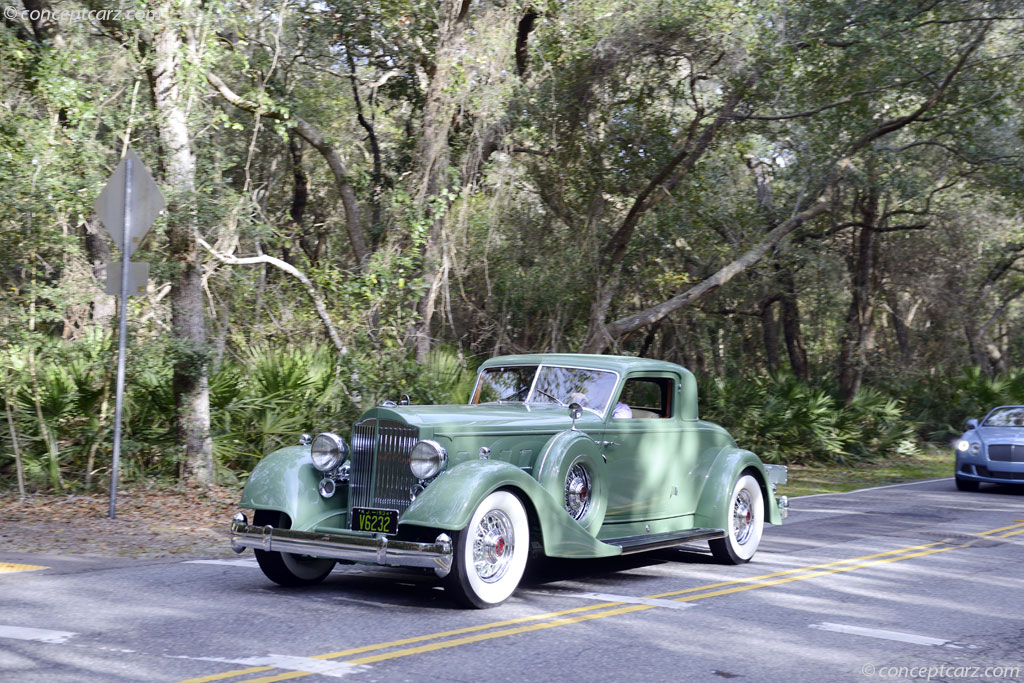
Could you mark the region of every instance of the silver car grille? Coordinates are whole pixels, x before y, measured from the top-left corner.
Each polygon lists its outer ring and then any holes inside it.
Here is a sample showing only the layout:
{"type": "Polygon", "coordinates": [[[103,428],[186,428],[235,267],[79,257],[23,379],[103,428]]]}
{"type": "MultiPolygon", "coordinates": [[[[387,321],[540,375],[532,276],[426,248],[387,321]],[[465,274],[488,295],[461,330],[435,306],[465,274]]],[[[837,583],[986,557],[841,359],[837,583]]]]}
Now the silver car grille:
{"type": "Polygon", "coordinates": [[[1024,462],[1024,444],[995,444],[988,446],[987,450],[989,459],[993,461],[1021,463],[1024,462]]]}
{"type": "Polygon", "coordinates": [[[411,489],[418,482],[409,469],[409,454],[419,439],[418,429],[394,420],[370,418],[356,424],[353,429],[350,482],[351,506],[391,509],[403,512],[411,503],[411,489]]]}

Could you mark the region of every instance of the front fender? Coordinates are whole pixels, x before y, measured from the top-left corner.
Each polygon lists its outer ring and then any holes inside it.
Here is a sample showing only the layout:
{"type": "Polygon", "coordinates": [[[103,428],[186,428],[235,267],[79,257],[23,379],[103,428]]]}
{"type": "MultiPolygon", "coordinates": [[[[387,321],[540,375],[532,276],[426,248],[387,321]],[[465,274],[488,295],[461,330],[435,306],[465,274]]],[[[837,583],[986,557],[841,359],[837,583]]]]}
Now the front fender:
{"type": "Polygon", "coordinates": [[[309,446],[293,446],[281,449],[264,457],[250,475],[242,495],[241,507],[259,510],[272,510],[287,513],[291,520],[291,529],[309,530],[318,525],[341,527],[347,526],[342,518],[346,513],[346,499],[342,494],[326,500],[318,494],[318,485],[322,475],[312,464],[309,446]]]}
{"type": "Polygon", "coordinates": [[[486,496],[499,488],[511,490],[518,495],[540,527],[545,555],[556,557],[605,557],[621,554],[621,549],[598,541],[568,515],[562,507],[537,481],[516,466],[497,460],[471,460],[462,463],[441,475],[422,492],[403,514],[400,524],[455,531],[465,529],[473,512],[486,496]]]}
{"type": "Polygon", "coordinates": [[[728,529],[728,516],[730,512],[730,498],[734,482],[744,470],[752,470],[761,487],[765,506],[767,522],[780,525],[782,520],[777,501],[772,492],[767,474],[759,458],[753,452],[731,447],[726,447],[709,456],[711,461],[707,469],[694,520],[695,526],[705,528],[728,529]]]}

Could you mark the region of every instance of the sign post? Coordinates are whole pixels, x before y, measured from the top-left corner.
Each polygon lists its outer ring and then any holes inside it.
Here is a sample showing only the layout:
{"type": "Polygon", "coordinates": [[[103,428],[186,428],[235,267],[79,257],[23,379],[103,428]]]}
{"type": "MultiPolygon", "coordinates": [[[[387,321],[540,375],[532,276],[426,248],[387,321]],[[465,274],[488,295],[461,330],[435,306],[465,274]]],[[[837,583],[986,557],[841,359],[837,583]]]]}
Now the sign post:
{"type": "Polygon", "coordinates": [[[145,294],[149,268],[148,263],[130,261],[130,257],[138,247],[157,216],[166,205],[164,197],[141,159],[129,148],[94,204],[94,208],[114,241],[120,247],[122,256],[119,277],[115,280],[111,273],[113,264],[108,264],[107,292],[120,296],[119,317],[119,339],[117,367],[115,409],[110,491],[109,518],[115,518],[121,444],[122,420],[126,366],[127,314],[127,298],[133,294],[145,294]]]}

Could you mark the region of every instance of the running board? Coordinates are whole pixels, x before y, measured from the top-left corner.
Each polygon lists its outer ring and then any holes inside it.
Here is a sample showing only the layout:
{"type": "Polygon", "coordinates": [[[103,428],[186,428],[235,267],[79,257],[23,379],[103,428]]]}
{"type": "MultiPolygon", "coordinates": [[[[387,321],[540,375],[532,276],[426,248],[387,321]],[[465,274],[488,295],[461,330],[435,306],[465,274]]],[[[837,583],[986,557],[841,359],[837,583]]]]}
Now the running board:
{"type": "Polygon", "coordinates": [[[622,548],[622,554],[626,555],[671,547],[693,541],[708,540],[724,538],[725,532],[719,529],[704,529],[700,528],[681,531],[633,536],[607,540],[604,543],[622,548]]]}

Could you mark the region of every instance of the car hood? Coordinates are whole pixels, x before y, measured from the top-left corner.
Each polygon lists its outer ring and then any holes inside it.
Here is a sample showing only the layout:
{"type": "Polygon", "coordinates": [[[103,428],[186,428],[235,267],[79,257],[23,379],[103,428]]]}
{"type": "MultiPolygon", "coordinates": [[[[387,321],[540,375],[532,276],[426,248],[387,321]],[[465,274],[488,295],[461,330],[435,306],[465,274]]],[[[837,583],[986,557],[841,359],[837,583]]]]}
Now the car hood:
{"type": "MultiPolygon", "coordinates": [[[[554,432],[569,428],[573,425],[566,408],[557,405],[514,404],[453,405],[427,406],[413,405],[374,408],[367,412],[362,419],[377,418],[398,420],[414,426],[432,428],[437,435],[452,432],[466,435],[475,434],[520,431],[528,427],[531,431],[554,432]]],[[[577,423],[579,429],[598,429],[602,423],[599,417],[586,411],[577,423]]]]}
{"type": "Polygon", "coordinates": [[[980,427],[975,430],[979,438],[986,443],[1019,443],[1024,444],[1024,428],[1018,427],[980,427]]]}

